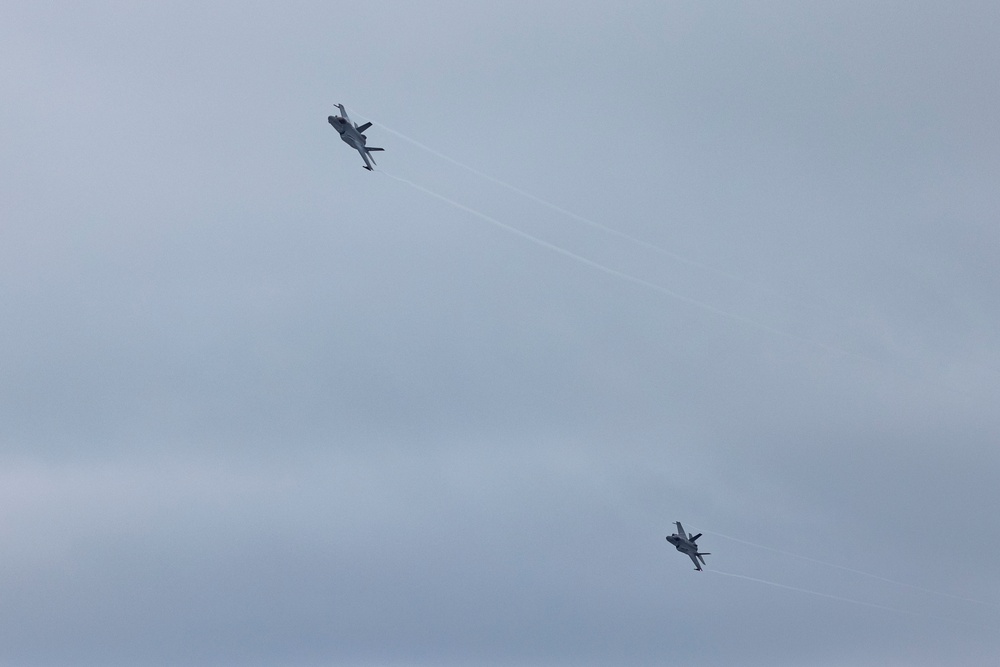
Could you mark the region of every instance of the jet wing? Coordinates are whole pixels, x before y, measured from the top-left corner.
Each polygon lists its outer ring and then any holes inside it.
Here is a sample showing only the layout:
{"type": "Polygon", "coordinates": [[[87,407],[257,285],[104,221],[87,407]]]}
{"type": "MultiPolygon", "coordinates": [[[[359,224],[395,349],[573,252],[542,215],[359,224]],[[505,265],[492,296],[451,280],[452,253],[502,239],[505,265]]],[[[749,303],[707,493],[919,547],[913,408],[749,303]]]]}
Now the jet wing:
{"type": "Polygon", "coordinates": [[[682,526],[681,522],[677,521],[675,524],[677,528],[677,534],[683,539],[687,540],[688,538],[682,526]]]}

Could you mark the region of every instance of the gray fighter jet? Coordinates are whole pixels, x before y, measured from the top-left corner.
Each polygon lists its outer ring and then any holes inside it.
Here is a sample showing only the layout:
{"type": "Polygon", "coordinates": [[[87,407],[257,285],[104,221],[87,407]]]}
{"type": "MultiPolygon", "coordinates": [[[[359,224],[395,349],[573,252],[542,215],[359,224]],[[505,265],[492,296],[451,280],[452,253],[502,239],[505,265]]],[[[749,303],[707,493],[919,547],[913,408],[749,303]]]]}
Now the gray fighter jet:
{"type": "Polygon", "coordinates": [[[666,537],[666,540],[676,548],[676,550],[689,556],[694,564],[697,571],[702,571],[701,565],[705,563],[703,556],[711,554],[707,552],[699,552],[696,540],[703,535],[700,533],[694,536],[686,534],[680,522],[675,522],[677,529],[677,533],[666,537]]]}
{"type": "Polygon", "coordinates": [[[371,171],[375,160],[368,155],[373,151],[383,151],[383,148],[371,147],[366,146],[366,136],[362,133],[371,126],[371,121],[360,125],[351,122],[343,104],[337,104],[341,115],[328,117],[328,121],[338,132],[342,140],[360,153],[365,163],[364,168],[371,171]]]}

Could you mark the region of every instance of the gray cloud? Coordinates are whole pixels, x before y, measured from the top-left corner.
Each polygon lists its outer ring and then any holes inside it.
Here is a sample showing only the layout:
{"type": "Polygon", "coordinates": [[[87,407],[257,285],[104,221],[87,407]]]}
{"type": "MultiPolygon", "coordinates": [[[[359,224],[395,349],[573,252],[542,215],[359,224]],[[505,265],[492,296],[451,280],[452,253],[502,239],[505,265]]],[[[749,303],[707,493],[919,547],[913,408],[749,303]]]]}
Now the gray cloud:
{"type": "Polygon", "coordinates": [[[995,664],[998,589],[992,509],[997,501],[997,261],[996,9],[988,2],[691,7],[676,3],[332,6],[321,4],[24,5],[0,9],[3,59],[0,150],[0,465],[0,662],[15,664],[662,664],[995,664]],[[581,257],[683,296],[680,300],[558,254],[383,176],[366,173],[323,121],[339,101],[360,121],[369,112],[384,169],[581,257]],[[381,123],[545,200],[692,260],[687,264],[580,223],[426,152],[379,127],[381,123]],[[705,534],[710,568],[763,581],[697,573],[662,540],[675,519],[705,534]]]}

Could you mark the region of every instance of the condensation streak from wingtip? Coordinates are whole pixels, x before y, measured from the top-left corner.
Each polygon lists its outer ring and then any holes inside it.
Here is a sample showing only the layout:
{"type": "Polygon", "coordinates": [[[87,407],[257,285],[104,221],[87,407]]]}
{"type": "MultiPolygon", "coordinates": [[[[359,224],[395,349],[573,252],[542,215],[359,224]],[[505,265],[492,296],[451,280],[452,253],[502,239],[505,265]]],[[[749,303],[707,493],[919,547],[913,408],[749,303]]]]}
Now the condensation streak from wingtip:
{"type": "Polygon", "coordinates": [[[771,288],[753,284],[741,276],[689,258],[652,243],[598,222],[560,206],[444,154],[382,123],[359,111],[359,115],[371,121],[384,130],[443,160],[449,162],[478,176],[518,194],[561,214],[617,237],[630,241],[679,262],[721,275],[732,280],[772,292],[779,293],[771,288]]]}
{"type": "Polygon", "coordinates": [[[697,307],[714,314],[790,340],[838,355],[878,364],[878,360],[788,332],[722,309],[674,291],[657,284],[607,266],[577,254],[550,242],[541,239],[468,206],[460,203],[407,179],[398,177],[379,167],[378,172],[390,178],[447,203],[459,209],[485,220],[498,227],[538,245],[605,273],[697,307]]]}
{"type": "Polygon", "coordinates": [[[840,570],[857,574],[874,579],[926,593],[966,602],[1000,609],[1000,604],[952,594],[892,579],[857,569],[829,562],[783,550],[763,545],[709,530],[703,530],[704,533],[762,549],[840,570]]]}
{"type": "Polygon", "coordinates": [[[916,612],[885,605],[853,599],[780,583],[760,578],[713,569],[706,568],[705,572],[710,572],[714,574],[755,582],[797,592],[834,600],[892,612],[909,616],[927,618],[975,627],[979,627],[979,624],[969,622],[961,619],[933,614],[916,612]]]}
{"type": "MultiPolygon", "coordinates": [[[[829,310],[826,306],[796,299],[780,290],[748,280],[741,276],[698,261],[693,260],[642,239],[630,235],[575,213],[495,177],[463,163],[377,121],[359,110],[356,115],[367,119],[388,132],[446,161],[551,209],[615,236],[625,239],[683,263],[700,268],[740,283],[745,286],[769,293],[797,307],[822,312],[829,310]]],[[[853,352],[837,346],[820,342],[814,339],[786,332],[731,313],[722,313],[727,317],[750,323],[756,327],[776,333],[840,355],[871,363],[884,368],[889,367],[887,362],[861,353],[853,352]]],[[[917,377],[916,372],[911,368],[905,371],[909,377],[917,377]]],[[[967,387],[962,387],[958,390],[964,395],[970,393],[967,387]]],[[[679,298],[686,298],[679,295],[675,295],[679,298]]]]}

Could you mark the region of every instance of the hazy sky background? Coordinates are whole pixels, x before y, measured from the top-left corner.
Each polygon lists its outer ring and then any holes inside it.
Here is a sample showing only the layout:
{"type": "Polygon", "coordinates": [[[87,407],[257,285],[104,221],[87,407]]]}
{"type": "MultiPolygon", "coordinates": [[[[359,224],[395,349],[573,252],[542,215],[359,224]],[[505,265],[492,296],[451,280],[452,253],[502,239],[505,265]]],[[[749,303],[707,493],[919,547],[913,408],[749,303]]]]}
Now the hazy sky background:
{"type": "Polygon", "coordinates": [[[1000,660],[1000,298],[1000,6],[993,2],[838,2],[4,3],[0,8],[0,656],[0,665],[996,665],[1000,660]],[[367,131],[383,173],[368,173],[325,120],[339,101],[367,131]],[[676,519],[703,536],[709,570],[700,574],[664,541],[676,519]],[[408,138],[545,201],[548,207],[404,140],[408,138]],[[490,218],[561,250],[508,232],[490,218]]]}

